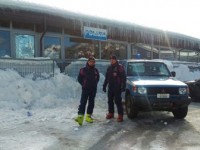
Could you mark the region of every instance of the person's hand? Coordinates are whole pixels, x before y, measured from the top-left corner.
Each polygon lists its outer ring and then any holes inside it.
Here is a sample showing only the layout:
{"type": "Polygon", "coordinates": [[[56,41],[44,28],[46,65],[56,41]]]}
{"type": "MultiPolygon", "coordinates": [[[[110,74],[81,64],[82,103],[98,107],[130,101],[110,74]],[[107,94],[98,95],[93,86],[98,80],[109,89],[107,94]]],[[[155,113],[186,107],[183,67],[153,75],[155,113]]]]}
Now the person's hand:
{"type": "Polygon", "coordinates": [[[107,93],[106,92],[106,87],[103,87],[103,92],[107,93]]]}

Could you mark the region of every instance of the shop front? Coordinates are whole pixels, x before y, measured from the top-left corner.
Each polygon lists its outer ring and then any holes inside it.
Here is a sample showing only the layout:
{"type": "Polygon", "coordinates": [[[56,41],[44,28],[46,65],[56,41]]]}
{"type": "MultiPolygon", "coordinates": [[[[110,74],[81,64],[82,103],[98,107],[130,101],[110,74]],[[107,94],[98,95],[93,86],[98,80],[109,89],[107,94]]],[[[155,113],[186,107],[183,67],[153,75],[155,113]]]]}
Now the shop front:
{"type": "MultiPolygon", "coordinates": [[[[137,26],[121,22],[88,16],[66,12],[59,10],[55,14],[48,11],[45,11],[43,7],[37,5],[38,10],[33,9],[28,11],[19,4],[16,3],[16,7],[11,9],[9,5],[4,7],[0,6],[0,57],[23,58],[45,57],[47,58],[59,60],[84,58],[88,58],[91,55],[98,59],[106,60],[110,59],[110,55],[116,55],[118,59],[127,59],[131,58],[144,59],[156,59],[160,57],[173,59],[172,54],[168,56],[164,53],[159,55],[159,49],[155,49],[154,46],[164,46],[170,49],[173,47],[177,56],[180,50],[180,57],[175,56],[181,60],[191,60],[199,61],[199,39],[191,38],[183,35],[167,33],[154,29],[149,29],[141,26],[137,26]],[[187,50],[192,53],[185,54],[183,50],[187,50]]],[[[32,4],[34,9],[36,5],[32,4]]]]}
{"type": "Polygon", "coordinates": [[[108,39],[107,38],[107,31],[102,29],[95,28],[89,27],[84,27],[84,36],[82,37],[65,36],[64,41],[65,59],[75,59],[83,57],[84,58],[88,58],[89,56],[93,56],[98,59],[108,59],[111,57],[109,56],[115,54],[118,58],[119,59],[126,59],[127,57],[127,43],[123,42],[116,41],[108,39]]]}
{"type": "MultiPolygon", "coordinates": [[[[41,34],[31,31],[14,29],[16,30],[10,30],[10,28],[4,29],[0,29],[0,36],[1,40],[0,47],[0,56],[3,57],[7,56],[14,58],[23,58],[44,57],[48,57],[52,59],[70,59],[87,58],[91,55],[98,59],[109,59],[112,54],[116,55],[120,59],[127,59],[127,42],[117,41],[105,38],[99,38],[100,34],[97,38],[93,36],[77,36],[60,33],[47,32],[43,37],[41,41],[41,34]]],[[[98,30],[98,28],[91,28],[94,30],[98,30]]],[[[107,34],[106,29],[105,32],[107,34]]]]}

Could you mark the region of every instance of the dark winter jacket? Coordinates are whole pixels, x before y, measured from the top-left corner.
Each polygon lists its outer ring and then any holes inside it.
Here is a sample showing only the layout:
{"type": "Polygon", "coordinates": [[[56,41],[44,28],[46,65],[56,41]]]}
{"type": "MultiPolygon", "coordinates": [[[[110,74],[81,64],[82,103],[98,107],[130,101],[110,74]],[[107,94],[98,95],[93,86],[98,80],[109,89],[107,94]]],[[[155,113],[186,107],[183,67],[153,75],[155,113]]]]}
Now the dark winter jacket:
{"type": "Polygon", "coordinates": [[[117,62],[115,64],[108,67],[106,74],[105,80],[103,86],[104,90],[106,87],[108,83],[108,85],[109,89],[117,91],[120,91],[118,90],[124,91],[126,87],[126,74],[123,66],[117,62]]]}
{"type": "Polygon", "coordinates": [[[87,62],[86,67],[80,69],[80,71],[78,77],[78,81],[82,86],[83,89],[95,89],[97,88],[97,84],[99,80],[99,71],[94,67],[89,66],[87,62]]]}

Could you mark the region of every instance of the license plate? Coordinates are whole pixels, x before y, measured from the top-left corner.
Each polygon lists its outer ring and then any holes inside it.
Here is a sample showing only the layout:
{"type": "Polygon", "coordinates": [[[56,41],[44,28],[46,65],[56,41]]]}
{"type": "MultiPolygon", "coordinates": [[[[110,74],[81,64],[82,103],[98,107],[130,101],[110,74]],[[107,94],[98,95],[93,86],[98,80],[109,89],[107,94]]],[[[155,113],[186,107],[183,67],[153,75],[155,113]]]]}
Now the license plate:
{"type": "Polygon", "coordinates": [[[170,96],[170,94],[157,94],[157,98],[169,98],[170,96]]]}

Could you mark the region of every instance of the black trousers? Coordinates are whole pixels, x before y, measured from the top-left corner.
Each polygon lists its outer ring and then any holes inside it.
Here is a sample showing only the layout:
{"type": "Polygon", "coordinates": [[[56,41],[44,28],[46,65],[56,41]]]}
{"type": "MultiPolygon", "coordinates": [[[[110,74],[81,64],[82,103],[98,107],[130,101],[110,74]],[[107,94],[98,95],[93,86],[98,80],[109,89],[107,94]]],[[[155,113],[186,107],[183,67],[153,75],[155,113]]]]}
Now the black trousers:
{"type": "Polygon", "coordinates": [[[108,112],[110,113],[114,113],[114,103],[116,104],[118,113],[119,115],[123,115],[123,107],[121,95],[121,90],[112,89],[108,89],[108,112]]]}
{"type": "Polygon", "coordinates": [[[95,101],[94,101],[96,94],[96,89],[88,89],[90,90],[86,89],[82,89],[82,91],[80,103],[78,110],[78,114],[84,115],[85,113],[86,105],[88,101],[87,110],[87,114],[92,114],[93,112],[95,101]]]}

